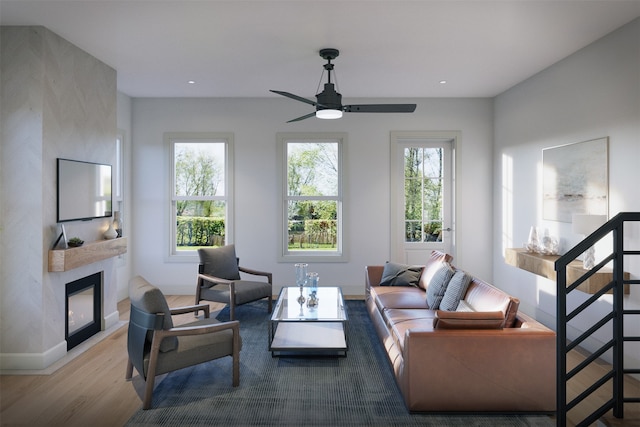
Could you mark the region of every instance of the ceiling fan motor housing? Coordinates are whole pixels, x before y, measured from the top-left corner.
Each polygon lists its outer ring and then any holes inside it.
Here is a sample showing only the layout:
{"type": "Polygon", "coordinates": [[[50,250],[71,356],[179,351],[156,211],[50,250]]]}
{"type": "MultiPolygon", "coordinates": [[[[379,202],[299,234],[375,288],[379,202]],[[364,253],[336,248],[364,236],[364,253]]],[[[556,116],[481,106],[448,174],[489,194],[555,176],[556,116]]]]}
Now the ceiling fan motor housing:
{"type": "Polygon", "coordinates": [[[317,110],[329,109],[342,110],[342,95],[335,91],[334,84],[330,83],[326,83],[322,92],[316,95],[317,103],[320,105],[317,105],[317,110]]]}

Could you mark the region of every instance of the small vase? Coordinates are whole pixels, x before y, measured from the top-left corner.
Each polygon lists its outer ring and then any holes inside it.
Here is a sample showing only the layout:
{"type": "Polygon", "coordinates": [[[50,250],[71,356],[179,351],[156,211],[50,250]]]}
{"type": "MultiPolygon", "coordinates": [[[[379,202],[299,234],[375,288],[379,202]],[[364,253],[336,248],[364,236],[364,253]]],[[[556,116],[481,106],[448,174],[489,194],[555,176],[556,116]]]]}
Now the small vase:
{"type": "Polygon", "coordinates": [[[530,229],[528,240],[526,246],[527,251],[530,252],[536,252],[538,248],[539,243],[538,238],[538,231],[536,227],[534,226],[533,225],[530,229]]]}
{"type": "Polygon", "coordinates": [[[105,231],[103,235],[105,239],[115,239],[118,235],[117,231],[113,228],[113,224],[111,222],[109,225],[109,228],[105,231]]]}
{"type": "Polygon", "coordinates": [[[296,285],[300,287],[301,288],[306,284],[308,264],[306,263],[298,263],[293,266],[295,266],[296,280],[296,285]]]}
{"type": "Polygon", "coordinates": [[[122,237],[122,221],[121,216],[119,211],[115,211],[113,214],[113,227],[116,231],[117,235],[117,237],[122,237]]]}

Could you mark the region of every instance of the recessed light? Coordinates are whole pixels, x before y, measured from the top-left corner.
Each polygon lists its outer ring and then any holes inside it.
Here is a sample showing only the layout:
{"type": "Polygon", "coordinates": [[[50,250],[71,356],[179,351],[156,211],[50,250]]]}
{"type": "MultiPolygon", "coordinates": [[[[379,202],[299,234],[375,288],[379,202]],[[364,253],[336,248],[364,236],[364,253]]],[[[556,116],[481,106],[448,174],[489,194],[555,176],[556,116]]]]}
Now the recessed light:
{"type": "Polygon", "coordinates": [[[442,80],[438,82],[441,84],[445,84],[448,82],[446,80],[442,80]]]}
{"type": "Polygon", "coordinates": [[[188,84],[194,84],[197,83],[193,80],[190,80],[189,79],[188,84]]]}

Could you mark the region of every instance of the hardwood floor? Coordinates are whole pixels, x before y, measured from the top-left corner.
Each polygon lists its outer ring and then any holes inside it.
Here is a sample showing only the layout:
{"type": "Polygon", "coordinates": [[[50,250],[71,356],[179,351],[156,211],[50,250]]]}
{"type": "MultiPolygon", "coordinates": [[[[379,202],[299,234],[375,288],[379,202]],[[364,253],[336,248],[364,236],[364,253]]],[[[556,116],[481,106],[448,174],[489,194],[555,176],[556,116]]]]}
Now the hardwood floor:
{"type": "MultiPolygon", "coordinates": [[[[126,342],[127,329],[125,325],[51,375],[0,375],[0,426],[121,426],[141,407],[141,401],[138,392],[142,383],[139,379],[129,382],[124,379],[127,359],[126,342]]],[[[620,420],[608,415],[600,425],[612,427],[640,426],[640,404],[628,404],[625,408],[625,419],[620,420]]],[[[590,397],[589,401],[569,414],[567,425],[572,426],[583,417],[587,410],[599,407],[608,399],[605,391],[599,391],[590,397]]],[[[606,368],[604,362],[590,367],[577,378],[578,384],[600,377],[606,368]]],[[[191,304],[193,296],[168,296],[169,305],[173,307],[191,304]]],[[[627,396],[640,396],[640,382],[630,378],[626,383],[627,396]]],[[[123,300],[118,305],[121,320],[128,320],[129,300],[123,300]]],[[[585,357],[580,352],[572,352],[569,356],[569,365],[574,366],[585,357]]],[[[194,320],[192,314],[173,317],[176,325],[194,320]]],[[[211,303],[212,315],[224,306],[220,304],[211,303]]],[[[577,392],[571,387],[568,394],[577,392]]]]}

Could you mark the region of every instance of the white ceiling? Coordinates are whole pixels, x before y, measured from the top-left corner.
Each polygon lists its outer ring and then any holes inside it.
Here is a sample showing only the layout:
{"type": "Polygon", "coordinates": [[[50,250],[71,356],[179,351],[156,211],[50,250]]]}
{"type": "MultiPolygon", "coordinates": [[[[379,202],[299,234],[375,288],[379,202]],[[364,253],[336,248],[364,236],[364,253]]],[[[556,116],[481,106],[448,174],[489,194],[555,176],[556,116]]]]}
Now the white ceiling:
{"type": "Polygon", "coordinates": [[[639,16],[640,1],[596,0],[498,0],[420,0],[404,1],[382,0],[253,0],[198,0],[122,0],[0,0],[0,21],[1,25],[42,25],[118,70],[118,90],[133,97],[278,97],[268,89],[288,91],[304,97],[312,97],[317,91],[325,61],[318,54],[319,49],[329,47],[340,49],[340,56],[334,61],[338,88],[346,100],[350,97],[493,97],[639,16]]]}

